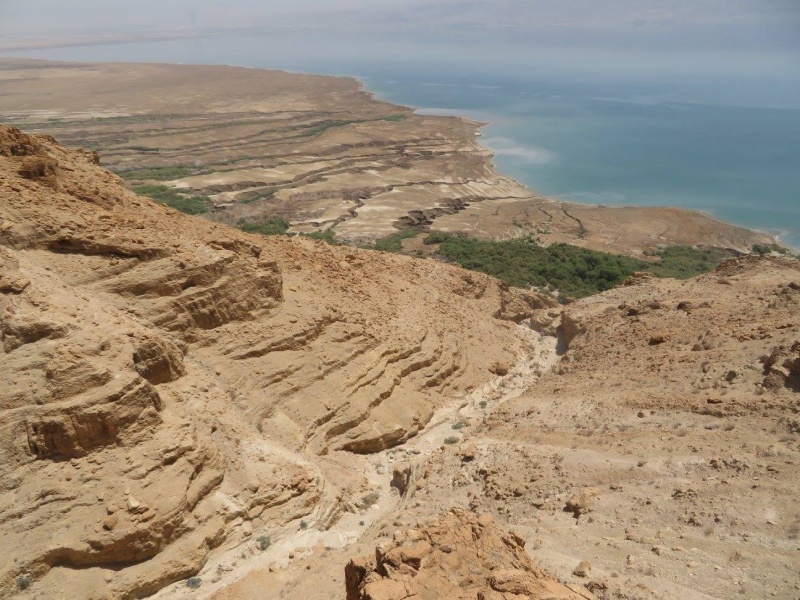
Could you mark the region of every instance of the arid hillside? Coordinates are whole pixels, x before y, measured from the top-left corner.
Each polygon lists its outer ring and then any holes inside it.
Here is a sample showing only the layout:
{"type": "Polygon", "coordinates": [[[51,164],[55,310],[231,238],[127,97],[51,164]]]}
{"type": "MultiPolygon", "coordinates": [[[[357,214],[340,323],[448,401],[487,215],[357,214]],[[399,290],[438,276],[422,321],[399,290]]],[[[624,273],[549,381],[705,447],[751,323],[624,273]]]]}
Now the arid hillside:
{"type": "MultiPolygon", "coordinates": [[[[795,506],[800,487],[800,260],[762,257],[732,260],[711,274],[683,282],[636,276],[626,285],[555,310],[541,310],[528,322],[537,332],[531,343],[552,350],[521,357],[510,372],[444,412],[406,445],[371,456],[373,476],[396,490],[398,505],[382,499],[364,515],[386,512],[350,548],[310,547],[287,564],[272,557],[214,598],[338,597],[342,565],[355,558],[348,568],[350,588],[361,593],[377,590],[375,598],[394,600],[445,590],[451,584],[473,593],[453,598],[502,597],[494,586],[516,568],[508,558],[487,562],[466,577],[463,565],[476,563],[470,552],[483,556],[480,529],[468,534],[476,515],[491,515],[498,526],[511,529],[532,557],[577,595],[607,599],[797,598],[800,591],[800,514],[795,506]],[[332,591],[315,597],[320,581],[331,581],[332,591]],[[456,510],[441,521],[441,513],[456,510]]],[[[524,597],[543,598],[525,587],[532,577],[516,572],[514,580],[524,597]]]]}
{"type": "Polygon", "coordinates": [[[0,596],[27,598],[339,598],[387,600],[418,598],[796,598],[800,590],[800,515],[795,506],[800,487],[800,261],[783,257],[747,257],[725,262],[713,273],[685,281],[635,276],[623,286],[561,307],[554,300],[439,262],[332,245],[306,238],[262,237],[172,210],[131,193],[88,152],[65,149],[54,140],[0,125],[0,540],[0,596]]]}
{"type": "Polygon", "coordinates": [[[319,529],[336,520],[363,482],[347,472],[358,455],[396,446],[423,428],[438,407],[490,380],[495,363],[510,363],[522,350],[523,338],[516,323],[553,300],[507,288],[488,278],[437,263],[331,246],[314,240],[265,239],[167,209],[124,190],[119,179],[97,167],[95,154],[67,151],[50,139],[29,137],[12,128],[0,128],[0,250],[2,257],[1,463],[0,526],[7,551],[0,560],[0,585],[4,595],[28,582],[45,597],[139,597],[197,572],[213,549],[233,546],[267,524],[273,529],[301,519],[319,529]]]}

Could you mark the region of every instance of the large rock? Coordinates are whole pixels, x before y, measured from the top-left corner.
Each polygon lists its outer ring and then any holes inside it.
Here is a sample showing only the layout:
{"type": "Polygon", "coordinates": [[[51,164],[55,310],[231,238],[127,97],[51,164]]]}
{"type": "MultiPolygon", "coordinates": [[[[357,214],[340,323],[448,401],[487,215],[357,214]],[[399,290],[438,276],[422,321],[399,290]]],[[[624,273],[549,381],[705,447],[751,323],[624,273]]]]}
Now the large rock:
{"type": "Polygon", "coordinates": [[[453,509],[434,522],[419,528],[397,532],[392,541],[379,546],[374,557],[351,560],[345,570],[347,600],[420,600],[457,599],[506,600],[526,598],[534,600],[592,599],[593,595],[575,585],[571,589],[559,583],[535,564],[526,552],[522,538],[499,528],[488,515],[479,516],[463,509],[453,509]]]}
{"type": "Polygon", "coordinates": [[[785,387],[795,391],[800,391],[800,342],[796,341],[791,344],[777,346],[770,354],[762,359],[765,371],[764,386],[769,389],[775,390],[785,387]]]}

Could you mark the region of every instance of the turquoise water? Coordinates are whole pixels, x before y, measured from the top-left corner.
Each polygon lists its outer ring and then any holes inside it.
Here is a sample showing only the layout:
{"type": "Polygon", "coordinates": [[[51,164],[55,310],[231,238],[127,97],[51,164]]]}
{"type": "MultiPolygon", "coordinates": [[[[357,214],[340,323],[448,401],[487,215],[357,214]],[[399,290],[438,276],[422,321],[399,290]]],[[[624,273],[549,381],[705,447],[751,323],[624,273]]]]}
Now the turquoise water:
{"type": "Polygon", "coordinates": [[[779,235],[782,242],[800,249],[800,62],[793,56],[671,56],[627,57],[620,53],[600,55],[590,50],[564,52],[522,44],[482,46],[455,41],[360,39],[343,45],[340,39],[315,37],[311,43],[299,35],[245,36],[78,47],[18,54],[62,60],[104,60],[234,64],[356,76],[381,98],[435,113],[464,115],[491,124],[484,129],[482,142],[495,150],[498,169],[543,194],[582,202],[612,205],[673,205],[703,210],[722,220],[779,235]]]}
{"type": "Polygon", "coordinates": [[[455,111],[491,124],[484,129],[482,142],[495,150],[498,168],[542,194],[587,203],[611,205],[672,205],[703,210],[723,220],[776,234],[784,242],[800,249],[800,110],[679,102],[658,99],[669,92],[634,84],[586,85],[484,78],[479,85],[440,78],[436,86],[413,79],[387,82],[368,78],[367,83],[382,96],[402,103],[437,108],[427,111],[440,115],[455,111]]]}

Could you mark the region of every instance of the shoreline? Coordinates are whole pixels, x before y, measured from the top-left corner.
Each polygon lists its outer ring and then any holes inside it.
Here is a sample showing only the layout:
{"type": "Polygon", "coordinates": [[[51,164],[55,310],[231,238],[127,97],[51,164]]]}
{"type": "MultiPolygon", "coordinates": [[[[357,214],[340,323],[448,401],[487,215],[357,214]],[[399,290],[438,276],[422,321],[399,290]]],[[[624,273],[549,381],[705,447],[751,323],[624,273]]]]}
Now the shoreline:
{"type": "MultiPolygon", "coordinates": [[[[46,61],[38,59],[21,59],[0,57],[0,82],[2,82],[3,68],[34,71],[44,65],[51,67],[45,71],[71,70],[77,82],[82,76],[87,84],[97,85],[96,81],[89,79],[74,66],[91,65],[106,76],[110,83],[99,90],[113,89],[113,78],[119,76],[119,66],[124,64],[125,70],[142,71],[142,84],[153,83],[156,87],[151,94],[120,99],[130,114],[142,116],[153,113],[150,96],[162,93],[163,87],[177,77],[187,79],[187,91],[213,105],[220,96],[229,101],[228,89],[222,90],[207,81],[210,70],[217,77],[227,78],[242,83],[232,84],[237,90],[247,85],[250,95],[259,98],[242,100],[244,109],[260,111],[254,114],[270,114],[269,99],[263,99],[264,90],[271,90],[270,80],[279,80],[294,94],[303,99],[300,106],[327,106],[326,110],[337,110],[351,113],[361,128],[367,127],[377,144],[384,135],[395,136],[408,136],[410,140],[416,135],[430,135],[429,128],[434,127],[438,133],[431,138],[430,143],[441,144],[432,140],[444,139],[449,149],[441,155],[445,161],[440,169],[424,161],[412,167],[407,180],[418,187],[429,186],[431,190],[420,195],[418,207],[409,206],[411,213],[422,211],[426,213],[440,211],[451,201],[466,195],[486,195],[467,212],[486,212],[490,203],[497,207],[498,213],[508,208],[507,204],[528,205],[539,203],[537,208],[546,214],[545,204],[558,205],[563,215],[556,215],[556,231],[545,242],[566,241],[600,249],[629,253],[629,248],[621,242],[620,234],[611,234],[608,229],[626,231],[630,226],[637,230],[638,238],[631,234],[630,243],[635,247],[670,244],[711,245],[743,251],[744,246],[754,243],[779,243],[774,236],[719,219],[698,209],[666,206],[659,207],[636,205],[606,207],[542,196],[518,180],[502,172],[497,160],[497,149],[485,143],[486,138],[481,135],[484,128],[491,126],[490,122],[458,114],[442,115],[424,115],[425,107],[397,103],[385,98],[385,92],[371,90],[364,79],[354,75],[327,75],[239,65],[180,65],[172,63],[130,63],[108,62],[83,63],[46,61]],[[592,228],[587,226],[597,239],[584,235],[584,223],[577,231],[571,222],[576,218],[569,212],[583,212],[587,211],[603,212],[603,219],[597,219],[592,228]],[[406,124],[397,124],[395,133],[382,133],[384,129],[369,125],[370,120],[399,114],[407,115],[403,120],[406,124]],[[435,192],[436,178],[453,177],[462,181],[463,192],[456,189],[449,196],[435,192]],[[656,219],[663,223],[663,231],[648,228],[647,222],[656,219]],[[312,91],[323,83],[336,91],[312,91]],[[695,228],[688,233],[682,233],[680,222],[695,228]],[[330,105],[329,93],[334,93],[339,105],[330,105]],[[480,190],[473,189],[468,182],[472,179],[480,183],[480,190]],[[439,199],[431,205],[431,193],[439,199]],[[344,100],[349,97],[355,98],[351,104],[344,100]],[[247,73],[243,80],[240,76],[240,72],[247,73]],[[419,183],[434,178],[429,184],[419,183]],[[610,219],[613,225],[603,224],[610,219]],[[455,168],[451,176],[446,173],[455,168]],[[477,163],[470,167],[470,160],[477,163]]],[[[482,224],[467,230],[483,237],[492,236],[491,230],[501,237],[515,234],[509,228],[514,220],[513,214],[505,223],[484,213],[482,224]]],[[[196,104],[188,104],[182,95],[170,86],[171,98],[158,98],[160,109],[177,117],[195,110],[196,104]]],[[[431,229],[456,230],[467,226],[459,217],[460,208],[452,214],[447,208],[444,214],[431,215],[431,229]]],[[[157,166],[158,162],[146,155],[130,155],[126,162],[116,165],[117,169],[157,166]]],[[[347,126],[325,132],[325,138],[341,139],[338,147],[345,148],[350,142],[347,126]]],[[[354,171],[353,186],[376,185],[382,179],[376,175],[373,183],[369,183],[364,174],[370,171],[354,171]]],[[[50,110],[74,116],[78,111],[56,100],[50,110]]],[[[350,218],[344,232],[345,237],[363,237],[350,218]]],[[[399,216],[406,214],[387,197],[384,204],[399,216]]],[[[78,142],[83,134],[72,127],[63,130],[78,142]]],[[[37,89],[47,83],[47,73],[37,73],[37,89]]],[[[548,223],[531,222],[527,227],[533,227],[537,231],[550,228],[548,223]]],[[[98,147],[106,158],[124,151],[98,147]]],[[[53,95],[63,89],[63,77],[53,83],[53,95]]],[[[97,111],[118,107],[111,98],[105,107],[92,107],[97,111]]],[[[225,113],[213,111],[207,115],[217,120],[226,118],[225,113]]],[[[312,211],[329,210],[318,203],[307,208],[312,211]]],[[[29,106],[26,112],[29,116],[35,116],[37,109],[29,106]]],[[[517,235],[525,234],[525,230],[513,225],[517,235]]],[[[298,106],[291,102],[284,109],[297,110],[298,106]]],[[[172,148],[174,140],[167,140],[165,148],[172,148]]],[[[366,235],[375,238],[385,234],[370,234],[368,227],[366,235]]],[[[38,104],[47,104],[41,97],[35,97],[38,104]]],[[[343,222],[336,230],[337,234],[342,235],[343,222]]],[[[385,167],[395,169],[394,162],[390,161],[385,167]]],[[[235,111],[237,107],[225,106],[226,111],[235,111]]],[[[324,141],[309,140],[312,146],[324,141]]],[[[23,116],[18,124],[26,126],[23,116]]],[[[78,97],[74,101],[78,107],[81,101],[78,97]]],[[[59,137],[56,128],[49,129],[59,137]]],[[[4,108],[0,99],[0,115],[4,108]]],[[[338,188],[343,182],[330,185],[338,188]]],[[[280,164],[290,165],[282,158],[280,164]]],[[[202,179],[195,184],[203,187],[202,179]]],[[[102,128],[102,123],[91,123],[102,128]]],[[[308,150],[314,155],[320,152],[308,150]]],[[[209,143],[215,141],[212,135],[209,143]]],[[[38,112],[46,112],[41,107],[38,112]]],[[[387,231],[384,224],[382,231],[387,231]]]]}
{"type": "MultiPolygon", "coordinates": [[[[529,191],[532,196],[541,196],[550,200],[588,207],[604,208],[608,207],[624,209],[663,208],[701,214],[719,223],[772,237],[777,244],[793,252],[800,252],[800,246],[794,247],[781,239],[793,233],[785,230],[779,232],[767,230],[724,219],[707,210],[667,204],[648,205],[642,204],[603,204],[579,201],[558,195],[549,195],[538,192],[527,184],[504,172],[496,159],[498,149],[486,143],[486,138],[482,134],[482,130],[493,125],[492,122],[458,114],[457,112],[469,113],[471,111],[455,108],[453,113],[446,114],[447,109],[426,107],[395,102],[390,98],[382,97],[379,92],[370,90],[363,79],[355,75],[335,75],[310,72],[297,72],[297,74],[328,77],[340,77],[354,80],[358,85],[360,90],[373,100],[412,110],[414,114],[457,119],[475,126],[475,144],[489,152],[490,167],[499,177],[513,182],[529,191]],[[435,111],[427,114],[419,111],[435,111]]],[[[283,69],[277,69],[284,72],[296,73],[283,69]]]]}
{"type": "Polygon", "coordinates": [[[532,195],[542,196],[550,200],[589,207],[603,208],[610,207],[624,209],[656,208],[673,209],[701,214],[722,224],[773,237],[777,244],[795,252],[800,252],[800,247],[794,247],[782,241],[782,237],[792,234],[788,231],[775,232],[745,225],[724,219],[707,210],[667,204],[652,205],[636,204],[603,204],[587,202],[583,202],[557,195],[541,194],[527,184],[504,172],[496,159],[498,149],[486,143],[486,137],[481,135],[484,128],[492,126],[491,122],[479,120],[457,114],[444,114],[438,113],[438,109],[428,109],[423,107],[402,105],[397,104],[390,99],[382,98],[375,92],[368,90],[362,80],[354,76],[344,76],[354,79],[360,83],[362,88],[371,96],[382,102],[386,102],[412,109],[417,115],[422,110],[437,110],[437,113],[430,113],[430,116],[439,116],[459,119],[465,122],[476,125],[475,144],[489,151],[491,168],[502,178],[509,180],[530,191],[532,195]]]}

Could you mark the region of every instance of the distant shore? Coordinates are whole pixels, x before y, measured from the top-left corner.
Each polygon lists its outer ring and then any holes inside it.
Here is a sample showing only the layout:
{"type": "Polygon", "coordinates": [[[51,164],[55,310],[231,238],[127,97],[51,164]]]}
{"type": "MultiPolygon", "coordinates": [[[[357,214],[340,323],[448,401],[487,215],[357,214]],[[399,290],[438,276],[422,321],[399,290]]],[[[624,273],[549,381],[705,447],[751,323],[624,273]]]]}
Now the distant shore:
{"type": "Polygon", "coordinates": [[[106,63],[84,64],[0,58],[0,83],[7,92],[0,99],[0,118],[32,131],[48,133],[72,146],[89,146],[100,153],[105,165],[119,172],[180,168],[177,179],[155,178],[148,183],[177,188],[206,198],[216,220],[233,224],[238,219],[257,219],[280,210],[296,232],[330,231],[345,240],[370,240],[389,235],[400,227],[419,227],[495,239],[534,234],[544,243],[564,242],[617,253],[640,255],[647,249],[672,245],[698,245],[748,251],[755,244],[775,244],[774,237],[729,224],[697,211],[675,207],[600,206],[561,201],[536,194],[517,181],[498,172],[492,150],[479,143],[479,131],[486,123],[455,116],[429,116],[380,99],[355,78],[312,75],[240,67],[106,63]],[[136,89],[129,87],[130,77],[136,77],[136,89]]]}

